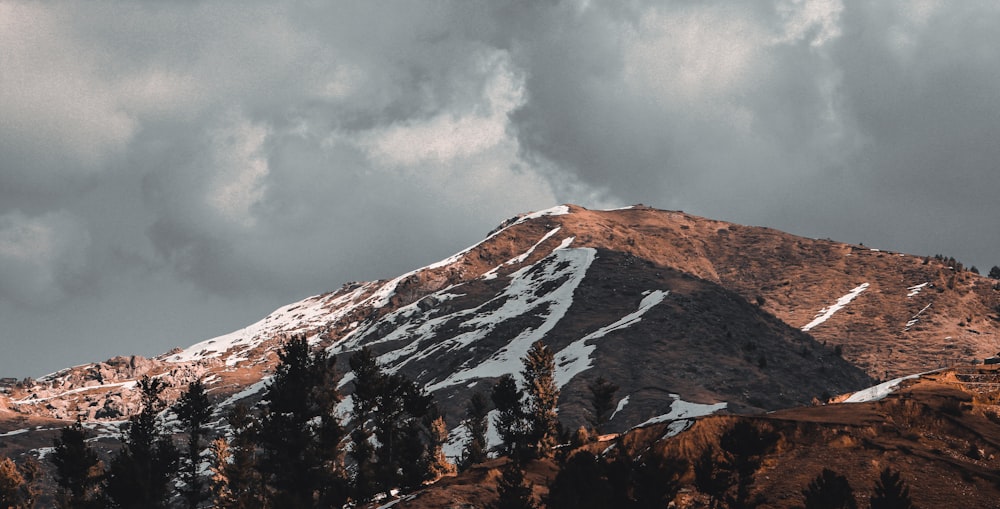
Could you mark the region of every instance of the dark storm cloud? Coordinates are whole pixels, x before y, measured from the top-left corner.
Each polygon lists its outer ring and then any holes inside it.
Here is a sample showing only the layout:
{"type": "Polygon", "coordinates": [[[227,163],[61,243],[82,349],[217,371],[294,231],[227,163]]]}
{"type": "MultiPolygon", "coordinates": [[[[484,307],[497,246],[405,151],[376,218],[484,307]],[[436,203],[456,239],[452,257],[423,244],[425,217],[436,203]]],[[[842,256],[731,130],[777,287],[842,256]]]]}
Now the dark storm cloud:
{"type": "Polygon", "coordinates": [[[998,115],[996,10],[990,3],[787,1],[766,2],[390,2],[328,4],[222,3],[0,3],[0,315],[5,327],[0,373],[22,376],[121,353],[154,354],[241,326],[292,300],[335,288],[343,281],[387,277],[435,261],[479,240],[498,222],[514,214],[568,201],[598,208],[640,202],[746,223],[767,224],[801,233],[924,253],[943,252],[982,265],[992,263],[997,241],[976,231],[1000,219],[989,194],[997,185],[995,135],[998,115]]]}

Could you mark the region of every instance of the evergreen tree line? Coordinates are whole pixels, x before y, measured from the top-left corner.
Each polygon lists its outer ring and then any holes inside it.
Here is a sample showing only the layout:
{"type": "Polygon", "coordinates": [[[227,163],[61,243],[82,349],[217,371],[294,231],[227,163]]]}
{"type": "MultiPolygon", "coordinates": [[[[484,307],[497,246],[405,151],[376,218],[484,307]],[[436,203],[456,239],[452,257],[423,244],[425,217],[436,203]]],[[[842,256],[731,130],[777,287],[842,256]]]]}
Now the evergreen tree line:
{"type": "MultiPolygon", "coordinates": [[[[777,440],[776,434],[759,430],[747,421],[741,421],[721,436],[719,449],[708,448],[692,466],[679,458],[643,454],[633,458],[623,455],[597,455],[585,450],[578,451],[563,463],[559,472],[550,486],[546,502],[549,509],[622,507],[627,508],[662,508],[674,501],[682,486],[680,480],[692,468],[694,472],[695,487],[708,497],[708,508],[744,509],[768,506],[765,494],[751,492],[756,471],[761,467],[764,455],[773,450],[777,440]]],[[[803,504],[799,509],[858,509],[855,495],[846,477],[825,469],[802,490],[803,504]]],[[[916,509],[909,495],[909,489],[899,473],[888,468],[882,470],[868,499],[868,509],[916,509]]],[[[533,507],[529,505],[509,505],[504,507],[533,507]]]]}
{"type": "MultiPolygon", "coordinates": [[[[348,359],[354,375],[353,418],[349,423],[336,411],[342,399],[337,387],[340,379],[335,370],[335,359],[323,350],[313,351],[303,337],[292,338],[279,352],[280,363],[256,406],[236,405],[223,417],[230,431],[223,435],[213,432],[213,410],[201,381],[195,381],[170,409],[176,415],[179,427],[167,427],[160,416],[168,407],[162,397],[166,384],[159,378],[143,377],[138,383],[143,408],[123,428],[120,448],[105,463],[87,442],[87,431],[81,422],[62,429],[47,460],[52,463],[56,485],[55,505],[64,509],[133,508],[151,509],[172,507],[267,508],[323,508],[363,502],[392,489],[409,490],[454,471],[442,450],[449,431],[431,396],[403,375],[386,373],[378,364],[376,355],[366,347],[348,359]],[[175,443],[175,431],[186,437],[182,444],[175,443]]],[[[31,508],[37,503],[40,466],[30,459],[19,465],[8,459],[0,460],[0,507],[31,508]]]]}
{"type": "MultiPolygon", "coordinates": [[[[353,418],[348,424],[336,411],[341,400],[334,360],[324,351],[312,351],[304,337],[292,338],[279,353],[280,361],[257,406],[235,405],[225,416],[230,431],[224,436],[213,436],[210,426],[213,413],[202,382],[194,382],[172,408],[181,424],[179,430],[167,430],[157,417],[167,408],[161,396],[165,386],[160,379],[144,377],[138,384],[142,397],[142,410],[130,419],[122,434],[122,447],[105,464],[87,443],[87,432],[80,422],[62,430],[48,459],[55,468],[57,507],[71,509],[198,507],[242,508],[292,508],[337,507],[367,501],[394,488],[405,491],[455,471],[442,452],[449,431],[432,398],[405,376],[385,372],[367,347],[349,357],[354,387],[351,403],[353,418]],[[182,431],[187,440],[178,448],[171,431],[182,431]]],[[[554,355],[542,342],[535,342],[522,360],[521,384],[511,374],[500,377],[488,396],[478,392],[469,399],[463,424],[468,436],[458,467],[464,469],[498,455],[509,458],[502,468],[495,509],[521,509],[538,507],[525,473],[530,461],[555,458],[562,465],[544,501],[549,508],[664,507],[677,496],[683,475],[693,470],[696,489],[708,496],[711,508],[753,508],[767,504],[764,494],[752,492],[755,474],[777,443],[778,435],[742,419],[720,436],[718,447],[708,448],[692,465],[681,459],[652,455],[599,455],[583,450],[568,456],[557,447],[560,442],[581,445],[597,436],[611,418],[617,386],[601,377],[591,383],[591,426],[570,437],[560,425],[556,414],[560,392],[554,377],[554,355]],[[487,439],[490,411],[501,443],[490,450],[487,439]]],[[[0,507],[31,508],[37,502],[40,465],[30,459],[19,465],[5,458],[0,461],[0,507]]],[[[803,490],[804,509],[857,509],[855,497],[846,478],[826,469],[803,490]]],[[[869,500],[871,509],[914,509],[899,473],[884,469],[869,500]]]]}
{"type": "MultiPolygon", "coordinates": [[[[803,490],[804,504],[804,509],[857,509],[857,502],[853,491],[846,477],[825,467],[822,472],[808,484],[807,488],[803,490]]],[[[901,478],[901,474],[886,467],[875,482],[872,493],[869,497],[869,509],[916,509],[909,495],[909,489],[901,478]]]]}

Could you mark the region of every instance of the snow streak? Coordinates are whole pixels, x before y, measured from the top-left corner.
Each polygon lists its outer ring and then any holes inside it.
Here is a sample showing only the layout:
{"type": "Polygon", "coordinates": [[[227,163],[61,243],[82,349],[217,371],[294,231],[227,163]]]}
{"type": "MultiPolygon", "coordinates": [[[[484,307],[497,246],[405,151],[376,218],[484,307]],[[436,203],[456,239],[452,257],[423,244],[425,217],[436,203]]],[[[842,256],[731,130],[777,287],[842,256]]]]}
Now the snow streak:
{"type": "Polygon", "coordinates": [[[847,305],[871,285],[868,283],[863,283],[844,296],[840,297],[836,303],[819,311],[814,320],[801,328],[802,331],[807,332],[831,318],[835,313],[847,305]]]}

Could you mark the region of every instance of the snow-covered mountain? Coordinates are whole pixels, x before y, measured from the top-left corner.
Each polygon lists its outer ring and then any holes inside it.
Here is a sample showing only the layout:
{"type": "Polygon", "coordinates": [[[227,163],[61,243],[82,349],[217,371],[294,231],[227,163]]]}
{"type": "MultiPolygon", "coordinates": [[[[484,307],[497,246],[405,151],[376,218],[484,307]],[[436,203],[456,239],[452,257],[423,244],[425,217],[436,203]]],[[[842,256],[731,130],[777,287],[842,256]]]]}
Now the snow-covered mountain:
{"type": "MultiPolygon", "coordinates": [[[[456,433],[466,399],[475,391],[488,392],[497,376],[520,371],[520,360],[533,341],[544,340],[557,354],[557,380],[563,389],[559,416],[572,430],[586,419],[588,383],[601,375],[619,385],[619,404],[610,429],[624,430],[690,408],[743,412],[787,408],[858,390],[886,379],[989,356],[1000,348],[997,308],[1000,297],[995,281],[950,268],[939,261],[829,241],[807,239],[764,228],[743,226],[639,206],[601,212],[568,205],[508,219],[479,243],[447,259],[389,280],[345,284],[341,289],[284,306],[246,328],[153,358],[123,357],[62,370],[24,386],[8,387],[0,402],[1,433],[15,428],[14,417],[117,422],[137,410],[136,380],[144,374],[163,377],[172,387],[172,398],[193,379],[202,378],[221,407],[259,394],[277,361],[277,352],[286,339],[298,333],[337,356],[345,374],[347,354],[367,344],[388,370],[406,373],[434,395],[456,433]]],[[[350,393],[349,373],[341,386],[350,393]]]]}

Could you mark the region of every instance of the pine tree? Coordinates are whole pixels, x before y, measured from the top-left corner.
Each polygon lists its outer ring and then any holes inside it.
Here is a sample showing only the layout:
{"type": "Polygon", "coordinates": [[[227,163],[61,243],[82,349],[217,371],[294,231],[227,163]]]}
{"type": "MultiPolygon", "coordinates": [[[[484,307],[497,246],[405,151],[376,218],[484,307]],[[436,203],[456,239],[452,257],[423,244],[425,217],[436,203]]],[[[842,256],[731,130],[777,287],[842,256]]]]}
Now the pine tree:
{"type": "Polygon", "coordinates": [[[225,509],[249,509],[262,507],[264,503],[262,481],[256,466],[256,438],[259,424],[246,405],[240,403],[231,408],[226,417],[232,432],[231,443],[220,437],[212,443],[211,449],[213,455],[212,472],[213,507],[225,509]]]}
{"type": "Polygon", "coordinates": [[[466,418],[463,423],[468,435],[468,440],[465,445],[461,459],[458,464],[463,471],[473,465],[481,463],[487,460],[488,446],[487,442],[489,402],[484,393],[476,391],[471,397],[466,407],[466,418]]]}
{"type": "Polygon", "coordinates": [[[429,450],[430,458],[429,472],[432,481],[447,475],[454,475],[457,471],[456,466],[450,462],[444,452],[443,448],[449,437],[449,431],[443,416],[439,416],[431,422],[430,429],[430,446],[429,450]]]}
{"type": "Polygon", "coordinates": [[[378,366],[375,354],[368,347],[364,347],[349,358],[349,365],[355,376],[353,381],[354,391],[352,395],[355,422],[355,426],[351,433],[351,449],[349,454],[355,463],[355,473],[353,481],[354,499],[367,500],[379,492],[376,469],[375,448],[372,443],[372,418],[377,405],[377,400],[385,381],[385,377],[378,366]]]}
{"type": "Polygon", "coordinates": [[[759,494],[755,497],[751,497],[750,492],[756,472],[760,467],[763,461],[763,456],[774,447],[777,438],[773,433],[760,429],[748,420],[740,420],[720,438],[720,446],[727,454],[727,467],[734,474],[736,482],[736,489],[734,494],[730,494],[727,498],[731,507],[755,507],[764,501],[763,495],[759,494]]]}
{"type": "Polygon", "coordinates": [[[145,376],[138,382],[142,395],[142,408],[139,414],[132,417],[122,438],[122,449],[112,459],[108,474],[107,493],[114,505],[126,509],[146,509],[166,507],[171,494],[170,480],[177,470],[179,454],[169,437],[157,422],[157,415],[166,407],[160,395],[166,386],[161,379],[145,376]]]}
{"type": "Polygon", "coordinates": [[[313,399],[320,410],[319,422],[314,423],[314,452],[317,459],[317,480],[319,484],[318,507],[338,507],[344,505],[350,495],[349,476],[345,466],[345,454],[343,442],[346,437],[346,431],[337,412],[337,407],[341,400],[341,396],[337,388],[339,380],[335,367],[335,359],[324,355],[316,358],[325,358],[326,368],[322,370],[319,384],[313,388],[313,399]]]}
{"type": "Polygon", "coordinates": [[[258,439],[261,456],[258,467],[268,488],[267,493],[270,504],[275,507],[313,507],[320,503],[342,503],[347,500],[346,485],[341,478],[343,470],[338,463],[340,456],[339,443],[343,433],[335,413],[336,405],[340,400],[336,387],[333,361],[323,349],[312,353],[305,337],[293,337],[279,353],[280,363],[264,393],[260,429],[258,439]]]}
{"type": "Polygon", "coordinates": [[[895,472],[887,467],[881,471],[879,480],[876,481],[873,495],[870,496],[870,509],[916,509],[909,496],[909,489],[902,480],[899,472],[895,472]]]}
{"type": "Polygon", "coordinates": [[[557,410],[560,391],[554,377],[555,368],[554,355],[542,341],[535,341],[522,361],[523,367],[522,372],[527,396],[529,425],[528,444],[536,457],[550,457],[557,443],[558,435],[558,417],[557,410]]]}
{"type": "Polygon", "coordinates": [[[995,279],[1000,279],[1000,266],[993,266],[990,270],[988,274],[988,277],[995,279]]]}
{"type": "Polygon", "coordinates": [[[604,426],[610,419],[615,407],[614,395],[620,389],[617,385],[609,381],[600,375],[596,380],[587,385],[591,396],[591,423],[594,429],[598,433],[604,432],[604,426]]]}
{"type": "Polygon", "coordinates": [[[432,462],[428,446],[430,442],[430,425],[438,413],[431,397],[423,392],[414,382],[399,373],[386,376],[382,392],[379,396],[374,419],[374,430],[378,445],[376,449],[378,482],[383,490],[395,488],[410,489],[416,487],[433,476],[430,466],[432,462]]]}
{"type": "MultiPolygon", "coordinates": [[[[641,457],[631,460],[630,469],[631,499],[624,506],[644,509],[660,508],[667,507],[675,498],[681,487],[680,479],[688,469],[688,463],[676,458],[657,456],[641,457]]],[[[744,504],[742,507],[754,507],[754,504],[744,504]]],[[[732,505],[731,507],[741,507],[740,505],[732,505]]]]}
{"type": "Polygon", "coordinates": [[[740,420],[720,437],[719,450],[706,449],[694,465],[695,483],[699,491],[709,495],[712,507],[750,508],[760,506],[765,500],[762,494],[751,495],[755,474],[762,463],[764,455],[772,449],[777,441],[777,436],[772,432],[759,429],[751,421],[740,420]]]}
{"type": "Polygon", "coordinates": [[[612,501],[612,491],[605,474],[603,462],[593,454],[587,451],[580,451],[569,458],[562,467],[549,488],[549,492],[546,502],[548,509],[598,509],[610,507],[628,507],[619,501],[612,501]]]}
{"type": "Polygon", "coordinates": [[[77,421],[74,425],[63,428],[59,436],[53,440],[53,453],[48,457],[55,467],[56,482],[59,488],[56,498],[57,506],[62,509],[84,509],[98,507],[101,503],[100,485],[103,475],[103,466],[96,453],[85,442],[86,432],[81,422],[77,421]]]}
{"type": "Polygon", "coordinates": [[[805,509],[857,509],[853,491],[846,477],[838,474],[830,469],[824,468],[821,474],[814,479],[803,492],[805,509]]]}
{"type": "Polygon", "coordinates": [[[204,384],[198,380],[189,384],[188,390],[183,394],[174,407],[174,411],[179,417],[183,427],[183,431],[188,434],[187,447],[181,465],[181,479],[185,485],[182,489],[182,494],[189,509],[196,509],[201,503],[209,498],[204,483],[199,474],[201,459],[201,455],[208,430],[207,423],[213,413],[206,394],[204,384]]]}
{"type": "Polygon", "coordinates": [[[395,488],[413,488],[432,477],[433,457],[428,448],[432,438],[431,425],[438,415],[433,399],[403,374],[386,374],[382,370],[373,351],[366,347],[353,354],[348,363],[355,375],[353,396],[355,428],[352,434],[352,448],[350,455],[356,462],[354,485],[357,500],[366,500],[380,492],[395,488]],[[372,437],[377,443],[378,447],[372,446],[372,437]]]}
{"type": "Polygon", "coordinates": [[[528,422],[522,401],[524,396],[512,375],[507,374],[500,377],[492,389],[491,398],[497,411],[494,421],[494,426],[501,440],[501,444],[497,445],[497,452],[503,456],[509,456],[514,459],[519,459],[526,455],[528,422]]]}
{"type": "Polygon", "coordinates": [[[725,497],[725,493],[733,483],[733,472],[725,468],[718,468],[721,466],[717,459],[715,451],[710,448],[706,448],[694,464],[695,486],[701,492],[709,496],[710,500],[710,507],[717,508],[725,497]]]}
{"type": "Polygon", "coordinates": [[[233,501],[234,497],[230,484],[228,466],[232,461],[232,453],[230,449],[229,444],[224,437],[218,437],[209,445],[212,461],[210,468],[211,473],[209,486],[211,491],[211,498],[213,502],[213,507],[228,509],[236,506],[233,501]]]}
{"type": "Polygon", "coordinates": [[[525,483],[524,474],[520,462],[511,460],[504,468],[497,487],[498,495],[498,499],[492,507],[495,509],[535,509],[536,505],[533,498],[531,485],[525,483]]]}
{"type": "Polygon", "coordinates": [[[0,458],[0,507],[15,509],[34,509],[39,493],[37,485],[41,476],[41,469],[37,461],[29,457],[18,466],[11,458],[0,458]]]}

